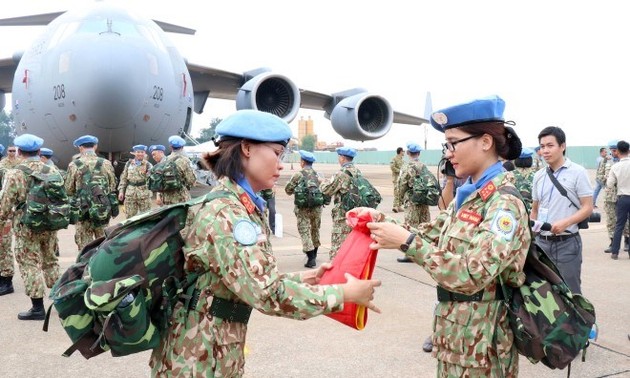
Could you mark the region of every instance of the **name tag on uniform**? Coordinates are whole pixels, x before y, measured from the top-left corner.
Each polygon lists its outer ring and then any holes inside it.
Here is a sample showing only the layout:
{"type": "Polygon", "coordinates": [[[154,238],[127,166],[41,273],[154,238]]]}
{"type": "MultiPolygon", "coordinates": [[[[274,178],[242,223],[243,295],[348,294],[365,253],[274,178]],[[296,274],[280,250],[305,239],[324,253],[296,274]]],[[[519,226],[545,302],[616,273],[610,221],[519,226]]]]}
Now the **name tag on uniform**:
{"type": "Polygon", "coordinates": [[[481,215],[475,212],[468,210],[465,210],[458,212],[457,217],[462,221],[473,224],[473,225],[477,225],[481,222],[482,218],[481,215]]]}

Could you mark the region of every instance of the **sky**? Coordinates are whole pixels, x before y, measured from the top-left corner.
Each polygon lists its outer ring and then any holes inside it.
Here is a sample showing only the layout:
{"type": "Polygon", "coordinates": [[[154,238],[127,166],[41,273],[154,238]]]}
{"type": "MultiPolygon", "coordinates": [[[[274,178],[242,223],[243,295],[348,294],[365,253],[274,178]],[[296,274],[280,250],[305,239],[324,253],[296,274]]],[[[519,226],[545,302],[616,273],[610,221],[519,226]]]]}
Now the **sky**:
{"type": "MultiPolygon", "coordinates": [[[[323,0],[312,2],[283,0],[195,1],[129,0],[124,2],[111,0],[146,17],[196,29],[195,36],[168,34],[189,62],[233,72],[243,72],[264,66],[293,80],[298,87],[329,94],[357,87],[385,97],[396,111],[424,117],[426,92],[432,92],[433,111],[496,93],[506,101],[505,119],[517,122],[515,129],[526,146],[536,146],[538,132],[548,125],[560,126],[566,133],[568,146],[605,146],[610,139],[629,139],[626,114],[630,87],[630,55],[627,51],[630,29],[623,2],[604,1],[525,1],[455,0],[425,1],[323,0]]],[[[393,150],[410,142],[424,145],[425,137],[429,149],[438,149],[445,136],[430,127],[394,124],[389,134],[379,140],[367,142],[344,141],[347,146],[393,150]]],[[[2,3],[0,18],[72,9],[91,0],[21,0],[2,3]]],[[[0,27],[0,57],[9,57],[16,51],[25,49],[44,27],[0,27]]],[[[216,117],[224,118],[236,110],[232,101],[208,99],[203,115],[194,114],[192,134],[196,135],[216,117]]],[[[341,141],[321,112],[302,110],[291,126],[297,136],[297,119],[312,117],[319,140],[331,142],[341,141]]]]}

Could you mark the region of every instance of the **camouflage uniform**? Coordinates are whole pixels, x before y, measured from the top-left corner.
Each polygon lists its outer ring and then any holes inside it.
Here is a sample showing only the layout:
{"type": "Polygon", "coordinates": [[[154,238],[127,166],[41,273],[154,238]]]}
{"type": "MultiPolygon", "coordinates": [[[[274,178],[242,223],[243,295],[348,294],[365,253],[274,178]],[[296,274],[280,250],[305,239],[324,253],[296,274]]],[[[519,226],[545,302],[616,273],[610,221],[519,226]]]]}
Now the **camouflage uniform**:
{"type": "MultiPolygon", "coordinates": [[[[107,225],[98,226],[94,225],[89,219],[82,221],[78,221],[75,225],[75,241],[80,252],[86,244],[100,237],[104,236],[104,230],[107,225]]],[[[76,196],[79,190],[85,183],[82,182],[83,178],[81,172],[73,160],[68,166],[67,175],[65,182],[66,191],[69,197],[76,196]]],[[[101,168],[101,174],[108,179],[108,188],[103,189],[112,192],[116,192],[116,179],[113,166],[109,160],[105,159],[101,168]]],[[[99,158],[93,150],[89,150],[82,153],[78,160],[82,162],[85,167],[91,172],[93,172],[99,158]]]]}
{"type": "MultiPolygon", "coordinates": [[[[177,150],[168,155],[165,159],[167,160],[172,160],[179,156],[175,161],[175,163],[179,172],[179,177],[183,178],[183,186],[179,189],[158,193],[161,199],[163,205],[168,205],[187,201],[191,199],[190,190],[196,182],[196,178],[189,158],[184,154],[183,150],[177,150]]],[[[189,209],[186,221],[186,226],[182,231],[182,235],[186,235],[194,217],[192,209],[189,209]]]]}
{"type": "Polygon", "coordinates": [[[359,169],[355,167],[351,161],[342,165],[341,170],[320,185],[320,189],[324,195],[332,198],[334,203],[331,213],[333,222],[331,240],[330,259],[333,260],[339,248],[352,229],[346,222],[345,211],[341,206],[341,200],[344,194],[348,192],[353,184],[351,177],[344,171],[348,171],[355,177],[361,173],[359,169]]]}
{"type": "MultiPolygon", "coordinates": [[[[26,295],[32,298],[44,298],[44,285],[50,289],[59,277],[59,267],[57,258],[55,254],[55,231],[34,231],[19,222],[24,212],[19,205],[26,201],[28,190],[28,180],[25,173],[17,169],[11,169],[5,172],[3,180],[3,188],[0,192],[0,220],[5,221],[9,217],[19,221],[14,222],[16,238],[15,254],[21,276],[24,282],[26,295]]],[[[23,160],[23,164],[34,172],[40,172],[44,165],[38,155],[23,160]]],[[[51,172],[57,170],[51,166],[51,172]]]]}
{"type": "Polygon", "coordinates": [[[153,351],[150,363],[153,377],[241,377],[244,373],[244,351],[247,325],[236,321],[231,322],[211,315],[209,309],[214,296],[243,305],[248,305],[265,314],[281,316],[294,319],[303,319],[343,310],[343,295],[339,285],[317,286],[301,284],[299,274],[278,272],[276,259],[272,253],[267,222],[264,213],[252,203],[250,198],[243,189],[228,179],[222,178],[215,189],[229,192],[229,198],[219,198],[203,206],[198,213],[185,245],[186,270],[203,272],[195,283],[201,294],[195,307],[188,312],[180,302],[175,308],[171,326],[159,347],[153,351]],[[245,246],[235,239],[234,225],[238,222],[249,222],[257,228],[258,236],[253,245],[245,246]]]}
{"type": "Polygon", "coordinates": [[[513,173],[515,180],[515,187],[523,194],[530,194],[528,195],[523,195],[523,198],[526,205],[527,210],[531,212],[532,202],[532,188],[534,177],[536,170],[534,167],[522,168],[524,167],[516,167],[513,173]]]}
{"type": "MultiPolygon", "coordinates": [[[[4,220],[0,225],[0,276],[5,277],[12,277],[14,274],[14,258],[11,243],[12,245],[13,231],[19,222],[19,218],[13,216],[12,219],[4,220]]],[[[6,157],[0,161],[0,181],[2,181],[5,173],[10,169],[12,169],[19,165],[22,159],[18,157],[12,158],[6,157]]]]}
{"type": "Polygon", "coordinates": [[[401,206],[404,202],[400,201],[399,192],[398,194],[399,189],[398,185],[397,185],[401,170],[404,164],[403,156],[397,154],[394,158],[391,159],[390,164],[390,168],[392,172],[392,180],[394,188],[394,197],[393,208],[396,209],[401,206]]]}
{"type": "MultiPolygon", "coordinates": [[[[617,187],[615,186],[613,190],[609,190],[604,184],[605,196],[604,210],[606,215],[606,225],[609,238],[612,240],[614,233],[616,222],[617,187]]],[[[616,158],[611,159],[604,165],[603,182],[606,184],[612,165],[620,161],[616,158]]],[[[623,234],[624,238],[630,236],[630,220],[625,226],[623,234]]]]}
{"type": "Polygon", "coordinates": [[[149,162],[145,160],[139,162],[135,159],[132,159],[127,162],[123,171],[120,177],[120,182],[118,188],[119,193],[124,193],[124,199],[125,211],[128,218],[140,213],[150,210],[151,206],[151,193],[147,186],[147,181],[149,172],[153,165],[149,162]]]}
{"type": "MultiPolygon", "coordinates": [[[[322,206],[318,206],[313,208],[299,208],[295,205],[294,210],[298,223],[298,229],[302,242],[303,251],[306,252],[314,250],[320,246],[320,233],[322,206]]],[[[294,174],[287,183],[285,187],[285,192],[289,195],[293,195],[298,184],[303,179],[305,174],[317,176],[317,174],[311,166],[305,166],[301,171],[294,174]]]]}
{"type": "MultiPolygon", "coordinates": [[[[413,227],[418,227],[420,223],[429,222],[430,218],[429,205],[421,205],[413,203],[409,198],[410,191],[413,186],[415,180],[418,172],[421,172],[424,165],[417,157],[409,162],[405,163],[401,169],[399,178],[396,186],[398,191],[398,203],[404,204],[405,208],[405,216],[404,220],[406,225],[413,227]]],[[[426,183],[431,181],[425,180],[426,183]]]]}
{"type": "MultiPolygon", "coordinates": [[[[412,244],[405,254],[424,268],[440,287],[451,292],[467,295],[471,295],[483,290],[481,301],[441,301],[436,306],[433,327],[433,354],[438,360],[438,377],[517,377],[519,356],[513,341],[514,337],[509,324],[506,308],[503,302],[496,299],[499,274],[504,284],[517,287],[524,282],[526,275],[522,272],[531,238],[526,210],[521,200],[510,194],[499,192],[501,186],[511,186],[511,173],[501,173],[480,189],[469,195],[457,211],[456,201],[452,201],[447,210],[440,213],[435,220],[410,231],[417,232],[416,242],[412,244]]],[[[396,222],[394,218],[388,217],[387,221],[396,222]]]]}

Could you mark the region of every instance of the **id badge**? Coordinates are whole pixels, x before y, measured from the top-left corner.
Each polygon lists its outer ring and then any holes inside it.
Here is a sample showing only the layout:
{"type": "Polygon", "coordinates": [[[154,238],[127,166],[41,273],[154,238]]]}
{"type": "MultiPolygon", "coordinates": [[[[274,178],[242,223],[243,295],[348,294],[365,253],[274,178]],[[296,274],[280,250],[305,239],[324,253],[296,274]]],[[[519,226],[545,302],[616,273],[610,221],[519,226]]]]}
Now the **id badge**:
{"type": "Polygon", "coordinates": [[[548,220],[548,215],[549,209],[545,208],[540,208],[538,214],[538,221],[547,222],[548,220]]]}

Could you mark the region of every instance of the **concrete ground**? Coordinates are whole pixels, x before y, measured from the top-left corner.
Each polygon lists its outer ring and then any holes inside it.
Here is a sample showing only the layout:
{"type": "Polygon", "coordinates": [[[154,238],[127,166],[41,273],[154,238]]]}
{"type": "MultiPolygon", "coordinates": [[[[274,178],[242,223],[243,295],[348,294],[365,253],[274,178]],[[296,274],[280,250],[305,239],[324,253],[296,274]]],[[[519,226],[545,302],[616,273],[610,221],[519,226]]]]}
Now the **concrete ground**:
{"type": "MultiPolygon", "coordinates": [[[[288,319],[271,317],[254,312],[251,317],[247,341],[246,377],[435,377],[436,360],[421,350],[422,341],[431,333],[431,317],[435,298],[435,282],[415,264],[402,264],[395,261],[401,252],[391,250],[380,250],[373,277],[382,281],[382,286],[377,290],[375,302],[382,309],[382,314],[370,313],[367,327],[362,331],[353,330],[324,316],[301,322],[288,319]]],[[[0,377],[78,377],[149,377],[148,352],[117,358],[105,354],[86,361],[78,352],[67,359],[60,354],[71,345],[54,312],[48,333],[42,331],[42,322],[17,320],[16,313],[30,308],[30,302],[24,294],[22,280],[18,276],[14,280],[16,293],[0,297],[0,377]]],[[[609,244],[604,222],[581,231],[584,244],[584,257],[582,278],[584,295],[596,306],[600,337],[587,350],[585,363],[578,359],[571,366],[571,377],[630,377],[630,343],[628,339],[630,310],[629,290],[624,289],[629,282],[630,258],[624,253],[617,262],[602,251],[609,244]]],[[[290,175],[300,168],[286,163],[277,190],[277,212],[283,215],[284,236],[271,238],[281,271],[302,270],[306,258],[302,252],[291,198],[284,193],[283,188],[290,175]]],[[[380,209],[389,212],[392,206],[392,185],[388,166],[359,166],[385,197],[380,209]]],[[[63,270],[75,260],[77,252],[72,228],[58,232],[61,246],[60,264],[63,270]]],[[[566,377],[567,370],[552,370],[540,364],[534,365],[521,356],[521,377],[566,377]]],[[[330,206],[323,211],[321,234],[323,243],[317,263],[327,260],[331,225],[330,206]]],[[[337,166],[316,164],[315,168],[326,176],[336,172],[337,166]]],[[[603,209],[603,194],[599,204],[603,209]]],[[[401,219],[403,214],[394,214],[401,219]]]]}

